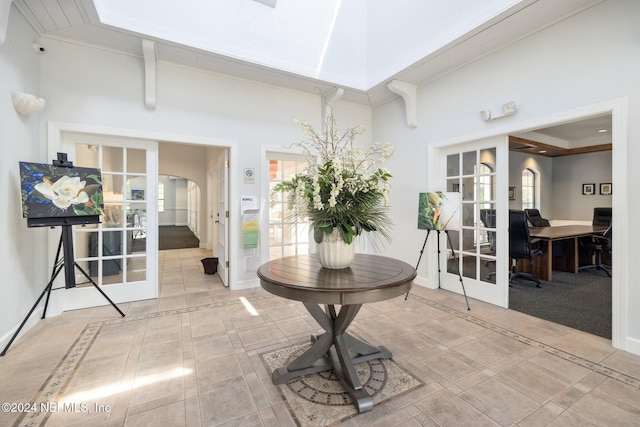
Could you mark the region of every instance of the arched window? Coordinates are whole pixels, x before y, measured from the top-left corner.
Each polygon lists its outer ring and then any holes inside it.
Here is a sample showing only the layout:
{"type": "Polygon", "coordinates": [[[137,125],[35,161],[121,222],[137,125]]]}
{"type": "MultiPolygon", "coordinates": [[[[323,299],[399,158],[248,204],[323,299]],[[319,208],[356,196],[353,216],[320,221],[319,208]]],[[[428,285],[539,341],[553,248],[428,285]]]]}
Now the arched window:
{"type": "Polygon", "coordinates": [[[477,182],[479,192],[478,196],[480,201],[489,201],[493,199],[493,186],[494,176],[492,175],[493,171],[493,167],[486,163],[480,163],[479,175],[476,179],[476,184],[477,182]]]}
{"type": "Polygon", "coordinates": [[[521,187],[522,201],[522,209],[530,209],[537,208],[536,193],[537,176],[538,174],[534,169],[527,168],[522,171],[522,183],[521,187]]]}

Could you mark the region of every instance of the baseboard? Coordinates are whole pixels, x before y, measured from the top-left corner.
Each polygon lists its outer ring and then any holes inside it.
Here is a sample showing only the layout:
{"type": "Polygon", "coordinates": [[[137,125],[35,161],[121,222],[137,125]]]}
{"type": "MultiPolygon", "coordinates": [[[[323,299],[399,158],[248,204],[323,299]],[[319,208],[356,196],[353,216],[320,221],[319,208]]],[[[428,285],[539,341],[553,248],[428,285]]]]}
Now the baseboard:
{"type": "Polygon", "coordinates": [[[234,284],[232,288],[233,291],[251,289],[258,288],[260,285],[259,279],[255,278],[257,279],[252,279],[248,280],[240,281],[234,284]]]}
{"type": "MultiPolygon", "coordinates": [[[[33,312],[12,344],[12,346],[16,345],[17,341],[27,332],[38,323],[41,319],[44,307],[40,306],[33,312]]],[[[19,327],[19,325],[18,324],[0,338],[0,345],[2,349],[8,344],[12,337],[19,327]]],[[[10,351],[10,347],[8,351],[10,351]]]]}
{"type": "Polygon", "coordinates": [[[626,351],[633,354],[638,355],[640,355],[640,339],[638,339],[627,337],[626,340],[626,351]]]}
{"type": "Polygon", "coordinates": [[[416,276],[413,281],[414,285],[418,285],[429,289],[437,289],[437,284],[433,283],[429,283],[431,282],[425,277],[420,276],[416,276]]]}

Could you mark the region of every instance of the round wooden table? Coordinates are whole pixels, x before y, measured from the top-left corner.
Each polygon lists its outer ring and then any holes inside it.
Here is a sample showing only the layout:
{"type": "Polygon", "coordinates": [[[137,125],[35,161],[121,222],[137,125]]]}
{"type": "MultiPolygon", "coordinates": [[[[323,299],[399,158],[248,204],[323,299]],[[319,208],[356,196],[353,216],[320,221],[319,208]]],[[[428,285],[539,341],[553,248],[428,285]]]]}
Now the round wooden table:
{"type": "Polygon", "coordinates": [[[273,260],[261,266],[257,272],[262,287],[270,293],[286,298],[302,302],[312,316],[326,332],[318,336],[312,336],[312,346],[287,366],[276,369],[272,374],[273,384],[281,384],[302,376],[333,369],[353,399],[359,412],[364,412],[373,409],[373,401],[361,384],[353,365],[373,359],[386,359],[392,357],[392,353],[382,346],[376,347],[357,339],[345,332],[364,303],[381,301],[405,294],[410,290],[416,274],[415,268],[404,262],[383,256],[363,254],[357,254],[349,267],[338,270],[325,269],[318,262],[315,255],[292,256],[273,260]],[[340,305],[340,311],[336,311],[336,305],[340,305]]]}

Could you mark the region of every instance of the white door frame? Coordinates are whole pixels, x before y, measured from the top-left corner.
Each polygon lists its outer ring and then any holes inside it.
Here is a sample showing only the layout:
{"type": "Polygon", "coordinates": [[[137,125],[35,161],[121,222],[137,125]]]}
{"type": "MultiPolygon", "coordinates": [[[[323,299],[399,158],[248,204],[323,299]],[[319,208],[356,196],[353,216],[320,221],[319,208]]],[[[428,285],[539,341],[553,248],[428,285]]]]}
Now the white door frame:
{"type": "MultiPolygon", "coordinates": [[[[72,133],[82,133],[134,139],[152,140],[166,142],[229,148],[229,159],[237,159],[238,150],[236,141],[232,140],[211,138],[135,129],[108,127],[104,126],[62,122],[48,121],[47,126],[48,158],[57,158],[56,153],[61,151],[62,143],[62,135],[67,132],[72,133]]],[[[230,205],[229,231],[230,232],[229,250],[229,259],[238,259],[238,222],[234,207],[230,205]]],[[[64,309],[64,292],[53,292],[46,313],[51,316],[60,315],[64,309]]],[[[59,239],[58,233],[49,233],[49,259],[54,257],[59,239]]],[[[229,275],[230,290],[234,290],[238,280],[238,273],[237,266],[230,268],[229,275]]],[[[232,201],[238,193],[238,180],[229,180],[229,196],[232,201]]],[[[230,162],[229,172],[230,176],[237,176],[237,162],[230,162]]]]}
{"type": "MultiPolygon", "coordinates": [[[[613,218],[612,225],[616,231],[612,251],[616,260],[612,266],[612,343],[614,347],[640,355],[640,343],[629,340],[627,334],[628,305],[626,299],[628,292],[628,257],[629,249],[627,235],[629,228],[627,192],[628,188],[627,156],[628,146],[627,128],[628,116],[627,98],[623,97],[549,115],[517,122],[505,121],[482,131],[428,144],[427,150],[428,183],[440,183],[437,164],[440,157],[439,152],[440,148],[513,133],[529,131],[606,114],[612,114],[612,163],[616,166],[612,168],[612,181],[617,188],[612,197],[613,218]]],[[[507,206],[498,206],[499,209],[507,209],[507,206]]],[[[430,266],[429,271],[438,270],[430,266]]]]}

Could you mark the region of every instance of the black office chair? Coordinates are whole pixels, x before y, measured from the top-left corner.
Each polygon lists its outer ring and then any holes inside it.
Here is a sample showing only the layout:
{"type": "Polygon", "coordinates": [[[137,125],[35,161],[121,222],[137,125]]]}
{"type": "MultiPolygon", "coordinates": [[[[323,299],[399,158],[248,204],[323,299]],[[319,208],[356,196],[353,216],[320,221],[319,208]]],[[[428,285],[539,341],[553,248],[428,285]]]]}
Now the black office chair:
{"type": "Polygon", "coordinates": [[[593,212],[593,216],[592,225],[595,226],[607,226],[607,227],[611,225],[612,217],[612,208],[608,207],[596,207],[593,212]]]}
{"type": "Polygon", "coordinates": [[[602,236],[593,236],[591,241],[581,242],[582,247],[583,247],[596,257],[596,263],[579,267],[578,271],[582,271],[592,269],[601,270],[605,272],[609,278],[611,276],[611,272],[608,266],[604,265],[602,261],[602,254],[604,253],[611,254],[612,244],[612,226],[609,226],[602,236]]]}
{"type": "Polygon", "coordinates": [[[549,227],[550,225],[549,221],[542,217],[538,209],[524,209],[528,220],[532,227],[549,227]]]}
{"type": "Polygon", "coordinates": [[[521,278],[535,282],[537,287],[541,287],[540,281],[534,278],[532,274],[519,272],[517,270],[517,261],[520,259],[527,259],[530,261],[534,258],[532,257],[541,255],[543,252],[541,248],[534,248],[533,249],[525,212],[521,210],[509,210],[509,250],[512,260],[512,264],[509,281],[509,286],[512,286],[514,279],[521,278]]]}
{"type": "MultiPolygon", "coordinates": [[[[496,225],[496,213],[495,209],[480,209],[480,217],[481,221],[486,228],[491,228],[495,229],[496,225]]],[[[487,231],[487,238],[489,242],[490,249],[490,253],[495,256],[495,249],[496,231],[487,231]]]]}
{"type": "MultiPolygon", "coordinates": [[[[487,228],[496,228],[496,209],[480,209],[480,218],[483,225],[487,228]]],[[[489,252],[492,256],[496,254],[496,231],[487,231],[487,239],[489,243],[489,252]]],[[[491,280],[495,275],[495,271],[487,274],[487,280],[491,280]]],[[[485,263],[485,266],[489,266],[491,264],[496,262],[492,260],[490,260],[485,263]]]]}

